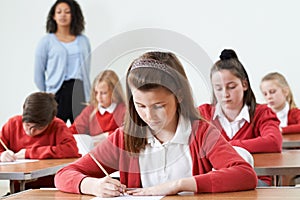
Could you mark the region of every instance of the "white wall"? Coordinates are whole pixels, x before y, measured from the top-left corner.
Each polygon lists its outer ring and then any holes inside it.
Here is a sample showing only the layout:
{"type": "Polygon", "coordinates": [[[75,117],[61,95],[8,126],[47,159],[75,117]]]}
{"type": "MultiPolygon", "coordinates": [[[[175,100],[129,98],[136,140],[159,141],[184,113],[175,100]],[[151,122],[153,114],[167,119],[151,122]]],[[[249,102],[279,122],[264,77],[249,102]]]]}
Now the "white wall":
{"type": "MultiPolygon", "coordinates": [[[[271,71],[278,71],[286,75],[296,98],[296,102],[300,105],[300,87],[298,75],[300,71],[298,64],[300,41],[299,13],[300,1],[296,0],[285,1],[281,0],[254,0],[250,1],[230,0],[184,0],[153,0],[149,1],[143,0],[77,0],[82,8],[86,21],[86,29],[85,33],[89,38],[94,50],[105,41],[116,35],[128,31],[141,28],[158,28],[171,30],[184,35],[194,41],[204,49],[212,61],[216,61],[223,48],[232,48],[236,50],[241,61],[249,73],[251,83],[259,102],[263,101],[259,88],[259,81],[264,74],[271,71]]],[[[34,52],[38,41],[45,33],[45,27],[46,17],[50,8],[55,0],[8,0],[10,1],[0,0],[0,72],[1,76],[0,83],[1,90],[0,117],[0,126],[2,126],[10,116],[21,113],[22,104],[27,95],[37,90],[33,82],[33,72],[34,52]]]]}

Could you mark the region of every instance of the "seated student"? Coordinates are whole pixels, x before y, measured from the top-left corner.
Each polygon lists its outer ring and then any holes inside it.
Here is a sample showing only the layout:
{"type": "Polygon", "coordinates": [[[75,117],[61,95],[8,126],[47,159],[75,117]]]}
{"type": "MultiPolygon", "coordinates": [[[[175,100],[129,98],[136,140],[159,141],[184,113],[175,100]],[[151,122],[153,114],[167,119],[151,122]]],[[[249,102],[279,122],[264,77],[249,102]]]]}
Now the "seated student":
{"type": "MultiPolygon", "coordinates": [[[[0,144],[0,158],[1,162],[6,161],[14,161],[17,159],[38,159],[61,158],[71,158],[80,157],[75,139],[63,121],[55,117],[57,110],[57,104],[53,94],[41,92],[37,92],[29,95],[26,99],[23,105],[23,114],[10,118],[6,124],[4,124],[1,132],[0,137],[4,144],[10,149],[5,151],[4,147],[0,144]]],[[[26,183],[26,188],[54,187],[53,175],[38,179],[37,181],[26,183]]],[[[19,190],[17,182],[15,180],[15,192],[19,190]]]]}
{"type": "Polygon", "coordinates": [[[91,94],[91,101],[90,105],[86,106],[70,127],[73,134],[88,134],[92,136],[97,136],[101,134],[105,138],[116,129],[122,125],[124,120],[125,111],[124,96],[123,90],[118,77],[114,71],[110,70],[105,70],[98,75],[94,80],[92,87],[91,94]]]}
{"type": "Polygon", "coordinates": [[[258,180],[253,169],[233,148],[213,126],[202,119],[194,103],[189,83],[182,65],[173,53],[165,52],[148,52],[132,62],[127,72],[126,83],[128,109],[126,113],[124,127],[118,129],[99,145],[91,151],[94,156],[109,173],[120,170],[120,181],[105,175],[100,169],[89,154],[60,170],[55,177],[55,185],[59,190],[72,193],[80,193],[106,197],[119,196],[128,188],[137,188],[126,192],[132,195],[170,195],[185,191],[200,193],[205,192],[222,192],[254,189],[258,180]]]}
{"type": "Polygon", "coordinates": [[[275,112],[277,116],[280,121],[280,127],[282,134],[289,133],[300,133],[300,109],[298,109],[295,103],[292,92],[289,85],[287,81],[283,75],[277,72],[273,72],[264,76],[261,81],[260,88],[267,103],[270,108],[275,112]]]}
{"type": "MultiPolygon", "coordinates": [[[[249,78],[245,69],[239,60],[236,54],[233,50],[224,49],[221,54],[220,59],[212,67],[210,77],[213,90],[213,99],[212,104],[204,104],[199,107],[200,112],[206,119],[211,121],[221,132],[224,137],[234,146],[242,147],[251,153],[272,152],[281,152],[282,144],[282,137],[279,128],[279,121],[273,111],[265,105],[257,104],[254,94],[251,88],[249,78]]],[[[262,186],[271,185],[271,177],[259,177],[258,185],[262,186]]]]}

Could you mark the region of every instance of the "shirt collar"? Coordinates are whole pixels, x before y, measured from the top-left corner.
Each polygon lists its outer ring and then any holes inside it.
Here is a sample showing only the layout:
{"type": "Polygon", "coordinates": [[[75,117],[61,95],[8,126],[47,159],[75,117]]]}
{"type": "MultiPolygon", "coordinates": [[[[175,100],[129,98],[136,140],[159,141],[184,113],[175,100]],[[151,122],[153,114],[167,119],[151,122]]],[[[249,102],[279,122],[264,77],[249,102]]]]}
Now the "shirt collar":
{"type": "Polygon", "coordinates": [[[115,109],[117,105],[116,103],[112,103],[109,107],[105,108],[104,108],[98,104],[98,109],[101,115],[102,115],[106,112],[110,113],[114,113],[113,112],[115,109]]]}
{"type": "MultiPolygon", "coordinates": [[[[169,141],[166,143],[188,144],[189,144],[189,139],[192,129],[190,120],[186,119],[181,114],[178,121],[178,123],[174,137],[169,141]]],[[[148,127],[147,132],[147,143],[151,145],[153,147],[161,146],[162,145],[151,133],[150,129],[148,127]]]]}
{"type": "Polygon", "coordinates": [[[286,102],[284,108],[275,114],[277,114],[277,116],[284,116],[288,114],[286,113],[288,113],[290,108],[288,102],[286,102]]]}
{"type": "MultiPolygon", "coordinates": [[[[242,120],[242,119],[246,120],[249,124],[250,122],[250,120],[249,107],[245,104],[238,115],[235,119],[234,121],[242,120]]],[[[223,112],[220,104],[218,103],[217,102],[214,114],[213,119],[216,119],[218,117],[226,118],[223,112]]]]}

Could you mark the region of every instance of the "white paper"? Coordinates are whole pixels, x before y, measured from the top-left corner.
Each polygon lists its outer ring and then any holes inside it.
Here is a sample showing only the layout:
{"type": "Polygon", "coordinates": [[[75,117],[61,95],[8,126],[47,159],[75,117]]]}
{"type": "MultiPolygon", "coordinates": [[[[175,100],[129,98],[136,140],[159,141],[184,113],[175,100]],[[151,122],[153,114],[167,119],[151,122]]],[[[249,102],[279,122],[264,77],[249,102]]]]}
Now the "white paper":
{"type": "Polygon", "coordinates": [[[16,161],[8,162],[0,162],[0,165],[5,165],[14,164],[18,164],[32,162],[36,162],[39,160],[33,159],[17,159],[16,161]]]}
{"type": "Polygon", "coordinates": [[[159,200],[163,198],[165,196],[135,196],[126,194],[121,196],[108,198],[96,197],[95,197],[90,200],[117,200],[121,199],[119,200],[124,200],[129,199],[129,200],[133,199],[138,200],[159,200]]]}

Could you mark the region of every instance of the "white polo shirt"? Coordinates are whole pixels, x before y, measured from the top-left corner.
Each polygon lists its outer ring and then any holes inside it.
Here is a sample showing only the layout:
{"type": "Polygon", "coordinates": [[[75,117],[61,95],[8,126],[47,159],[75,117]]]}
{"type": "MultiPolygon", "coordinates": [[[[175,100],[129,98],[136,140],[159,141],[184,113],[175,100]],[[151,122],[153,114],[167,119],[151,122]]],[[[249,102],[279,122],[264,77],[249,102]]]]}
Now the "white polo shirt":
{"type": "Polygon", "coordinates": [[[144,151],[140,152],[139,159],[140,171],[142,186],[144,187],[148,187],[163,183],[169,181],[192,176],[192,160],[190,152],[189,143],[189,139],[192,129],[190,120],[185,119],[180,115],[177,128],[174,137],[169,141],[162,144],[152,135],[150,130],[147,131],[147,139],[148,143],[144,151]]]}

